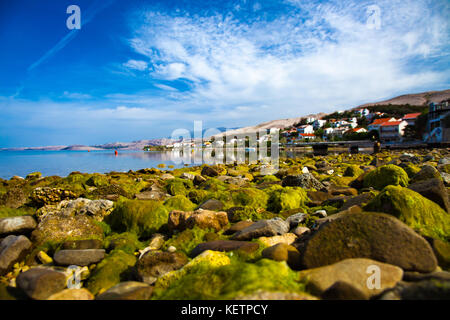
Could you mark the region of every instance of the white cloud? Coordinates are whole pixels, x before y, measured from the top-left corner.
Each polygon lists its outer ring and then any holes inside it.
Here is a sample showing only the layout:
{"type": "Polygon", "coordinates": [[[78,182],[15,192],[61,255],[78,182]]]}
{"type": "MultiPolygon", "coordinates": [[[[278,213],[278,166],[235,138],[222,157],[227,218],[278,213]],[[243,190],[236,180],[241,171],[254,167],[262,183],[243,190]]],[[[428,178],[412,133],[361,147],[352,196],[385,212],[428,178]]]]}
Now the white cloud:
{"type": "Polygon", "coordinates": [[[348,1],[313,6],[311,1],[293,2],[305,10],[298,12],[293,11],[269,20],[259,19],[243,22],[231,16],[172,16],[149,11],[129,43],[135,51],[148,57],[154,67],[153,77],[169,80],[184,78],[192,82],[193,90],[179,96],[180,104],[197,104],[205,106],[204,118],[231,117],[236,114],[258,120],[300,115],[312,112],[327,111],[389,97],[398,94],[442,86],[448,79],[447,70],[415,69],[413,61],[422,61],[445,54],[445,46],[448,42],[448,22],[440,12],[430,7],[428,1],[394,1],[377,1],[382,10],[382,29],[370,30],[366,25],[366,5],[360,2],[348,1]],[[249,106],[249,110],[238,110],[239,105],[249,106]],[[271,106],[261,113],[261,105],[271,106]]]}
{"type": "Polygon", "coordinates": [[[123,64],[125,67],[131,69],[141,71],[145,71],[148,67],[148,63],[144,61],[132,60],[128,60],[127,62],[123,64]]]}

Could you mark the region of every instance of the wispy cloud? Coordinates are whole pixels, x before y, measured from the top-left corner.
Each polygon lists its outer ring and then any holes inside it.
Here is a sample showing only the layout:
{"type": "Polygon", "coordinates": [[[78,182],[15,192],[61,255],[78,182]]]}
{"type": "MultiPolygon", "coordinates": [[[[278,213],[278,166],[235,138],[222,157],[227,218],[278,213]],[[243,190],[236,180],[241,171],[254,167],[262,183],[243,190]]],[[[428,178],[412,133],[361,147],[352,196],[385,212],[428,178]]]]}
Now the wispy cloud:
{"type": "MultiPolygon", "coordinates": [[[[368,2],[345,1],[322,3],[314,1],[289,1],[293,9],[266,20],[262,14],[243,22],[234,14],[192,15],[188,14],[175,16],[151,10],[144,15],[134,36],[128,43],[138,53],[148,57],[153,66],[152,77],[168,80],[186,79],[192,82],[194,90],[183,96],[183,104],[187,98],[227,110],[242,104],[255,106],[247,115],[253,115],[260,105],[267,104],[273,107],[272,117],[297,115],[316,110],[328,110],[374,99],[386,98],[398,93],[448,84],[448,71],[429,68],[415,69],[415,61],[437,58],[447,54],[449,35],[448,21],[438,5],[429,1],[394,1],[376,1],[382,12],[382,28],[378,30],[369,29],[366,25],[368,2]]],[[[258,10],[265,10],[262,4],[258,10]]]]}

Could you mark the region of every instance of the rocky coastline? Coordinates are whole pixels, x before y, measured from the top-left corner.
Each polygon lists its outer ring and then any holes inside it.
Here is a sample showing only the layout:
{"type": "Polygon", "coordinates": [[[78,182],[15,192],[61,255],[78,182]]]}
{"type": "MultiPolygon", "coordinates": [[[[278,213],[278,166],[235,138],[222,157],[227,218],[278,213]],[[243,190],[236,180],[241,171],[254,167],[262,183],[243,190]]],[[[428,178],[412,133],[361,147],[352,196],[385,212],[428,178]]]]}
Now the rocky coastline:
{"type": "Polygon", "coordinates": [[[0,181],[0,300],[145,300],[178,299],[347,300],[369,300],[450,299],[450,149],[417,149],[405,151],[385,151],[375,154],[308,155],[292,159],[280,159],[279,170],[268,176],[265,164],[219,164],[168,170],[163,166],[124,173],[92,174],[74,172],[66,177],[53,176],[43,177],[39,172],[0,181]]]}

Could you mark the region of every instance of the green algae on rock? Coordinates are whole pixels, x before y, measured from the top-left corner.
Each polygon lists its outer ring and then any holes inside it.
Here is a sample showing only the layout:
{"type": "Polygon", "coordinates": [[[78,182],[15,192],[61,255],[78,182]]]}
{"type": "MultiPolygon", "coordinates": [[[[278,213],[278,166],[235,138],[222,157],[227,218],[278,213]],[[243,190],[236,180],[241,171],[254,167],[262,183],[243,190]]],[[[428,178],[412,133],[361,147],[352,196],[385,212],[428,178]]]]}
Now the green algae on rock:
{"type": "Polygon", "coordinates": [[[192,202],[186,197],[182,195],[177,195],[165,200],[164,205],[168,210],[169,211],[175,210],[188,211],[192,211],[198,206],[192,202]]]}
{"type": "Polygon", "coordinates": [[[284,187],[279,186],[279,188],[276,188],[270,192],[270,196],[268,202],[268,210],[274,212],[278,213],[284,211],[305,207],[308,200],[309,200],[306,192],[304,189],[297,187],[284,187]]]}
{"type": "Polygon", "coordinates": [[[232,257],[229,264],[218,266],[212,266],[207,263],[200,263],[190,268],[175,281],[171,282],[169,286],[164,290],[155,289],[154,294],[154,298],[163,299],[191,299],[195,300],[204,299],[232,299],[241,295],[253,293],[260,290],[269,291],[303,293],[305,286],[297,281],[297,273],[291,270],[285,262],[278,262],[266,259],[262,259],[254,263],[248,263],[232,257]]]}
{"type": "Polygon", "coordinates": [[[168,219],[168,211],[162,202],[154,200],[130,200],[122,198],[116,203],[114,211],[109,215],[105,221],[110,224],[112,229],[117,232],[123,232],[127,231],[136,233],[140,237],[148,237],[159,230],[162,226],[166,224],[168,219]]]}
{"type": "Polygon", "coordinates": [[[89,278],[86,285],[87,289],[95,295],[103,292],[122,281],[127,280],[131,277],[132,272],[131,268],[136,264],[136,257],[121,250],[113,250],[109,255],[98,264],[89,278]]]}
{"type": "Polygon", "coordinates": [[[381,190],[385,187],[389,185],[399,185],[405,187],[408,185],[409,179],[407,174],[402,168],[392,164],[379,167],[370,172],[365,175],[364,180],[364,187],[372,187],[378,190],[381,190]]]}
{"type": "Polygon", "coordinates": [[[417,230],[422,234],[427,236],[440,238],[446,240],[450,239],[450,216],[437,204],[414,191],[400,186],[388,186],[364,207],[365,210],[383,212],[393,215],[412,228],[417,230]]]}
{"type": "Polygon", "coordinates": [[[144,243],[140,242],[136,234],[131,232],[125,232],[118,234],[116,233],[105,238],[104,243],[104,247],[108,250],[121,250],[127,253],[133,254],[136,250],[144,248],[144,243]]]}

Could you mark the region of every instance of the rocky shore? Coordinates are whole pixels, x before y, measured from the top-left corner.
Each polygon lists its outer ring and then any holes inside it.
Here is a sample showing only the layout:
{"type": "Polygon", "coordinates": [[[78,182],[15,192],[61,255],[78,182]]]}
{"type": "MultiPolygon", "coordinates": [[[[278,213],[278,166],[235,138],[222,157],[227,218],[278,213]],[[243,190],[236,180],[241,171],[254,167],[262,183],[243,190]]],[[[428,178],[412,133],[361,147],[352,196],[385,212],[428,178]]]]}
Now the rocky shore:
{"type": "Polygon", "coordinates": [[[0,181],[0,299],[74,300],[223,299],[274,299],[278,300],[355,299],[405,300],[410,299],[450,299],[450,150],[424,150],[383,152],[375,155],[347,154],[281,159],[279,170],[272,175],[263,175],[268,169],[262,163],[203,166],[169,170],[162,167],[122,173],[94,174],[72,173],[66,177],[42,177],[40,172],[0,181]]]}

